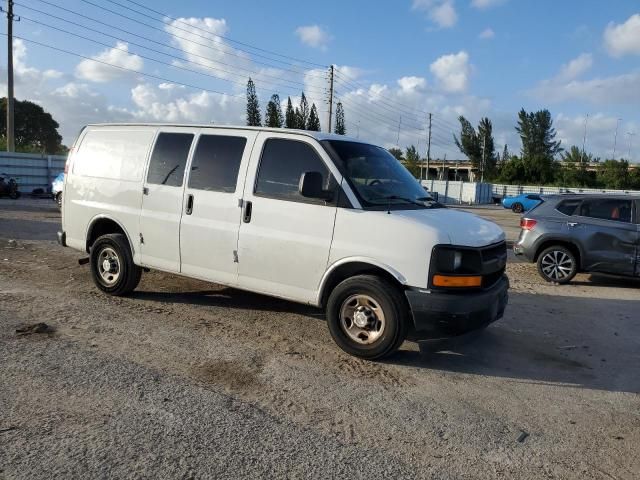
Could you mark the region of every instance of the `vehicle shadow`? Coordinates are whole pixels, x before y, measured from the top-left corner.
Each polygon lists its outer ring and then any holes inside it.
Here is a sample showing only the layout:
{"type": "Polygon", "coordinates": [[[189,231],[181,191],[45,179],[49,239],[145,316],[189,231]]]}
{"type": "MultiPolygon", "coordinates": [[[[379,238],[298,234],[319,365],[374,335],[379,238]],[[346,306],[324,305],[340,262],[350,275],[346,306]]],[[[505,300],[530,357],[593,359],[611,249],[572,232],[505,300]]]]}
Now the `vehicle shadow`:
{"type": "Polygon", "coordinates": [[[419,352],[403,350],[386,362],[394,364],[467,374],[510,378],[514,381],[563,385],[569,387],[640,393],[640,324],[637,313],[640,306],[640,300],[617,300],[541,295],[512,292],[505,318],[483,331],[455,339],[423,342],[419,352]]]}
{"type": "Polygon", "coordinates": [[[640,287],[640,278],[614,276],[605,274],[594,273],[589,275],[589,281],[572,280],[571,284],[585,286],[599,286],[620,288],[639,289],[640,287]]]}

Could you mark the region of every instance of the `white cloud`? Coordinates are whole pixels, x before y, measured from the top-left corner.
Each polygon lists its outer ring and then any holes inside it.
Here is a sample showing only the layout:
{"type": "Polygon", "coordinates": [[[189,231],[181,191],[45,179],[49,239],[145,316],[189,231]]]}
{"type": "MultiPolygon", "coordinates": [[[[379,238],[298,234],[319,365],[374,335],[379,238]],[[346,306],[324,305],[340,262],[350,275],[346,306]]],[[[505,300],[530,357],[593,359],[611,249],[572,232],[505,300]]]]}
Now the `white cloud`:
{"type": "Polygon", "coordinates": [[[610,22],[607,26],[604,33],[604,40],[605,46],[610,55],[616,57],[620,57],[627,54],[633,54],[640,55],[640,14],[634,14],[625,22],[621,24],[617,24],[610,22]]]}
{"type": "Polygon", "coordinates": [[[416,91],[422,90],[426,85],[426,79],[422,77],[412,76],[406,76],[397,80],[398,85],[403,93],[412,93],[416,91]]]}
{"type": "Polygon", "coordinates": [[[440,87],[445,91],[451,93],[463,92],[467,90],[470,71],[469,60],[469,56],[464,50],[456,54],[443,55],[430,65],[430,70],[436,78],[440,87]]]}
{"type": "Polygon", "coordinates": [[[323,50],[327,49],[328,44],[332,39],[332,37],[325,29],[318,25],[299,26],[295,31],[296,34],[302,43],[311,47],[323,50]]]}
{"type": "Polygon", "coordinates": [[[495,33],[493,29],[489,28],[484,29],[479,35],[479,38],[482,39],[491,39],[495,37],[495,33]]]}
{"type": "Polygon", "coordinates": [[[472,6],[479,9],[485,9],[493,7],[502,4],[509,0],[472,0],[471,3],[472,6]]]}
{"type": "Polygon", "coordinates": [[[571,81],[578,77],[590,69],[593,64],[593,56],[588,53],[583,53],[577,57],[561,67],[560,71],[557,77],[557,81],[571,81]]]}
{"type": "Polygon", "coordinates": [[[426,12],[432,21],[441,28],[452,28],[457,22],[458,16],[454,4],[454,0],[413,0],[412,9],[426,12]]]}
{"type": "Polygon", "coordinates": [[[144,65],[143,59],[136,55],[128,53],[128,43],[118,41],[115,48],[108,49],[92,57],[95,61],[86,59],[81,61],[76,68],[76,76],[84,80],[101,83],[110,82],[122,78],[131,77],[131,72],[110,66],[114,65],[128,70],[141,71],[144,65]],[[98,62],[104,62],[111,65],[108,65],[98,62]]]}

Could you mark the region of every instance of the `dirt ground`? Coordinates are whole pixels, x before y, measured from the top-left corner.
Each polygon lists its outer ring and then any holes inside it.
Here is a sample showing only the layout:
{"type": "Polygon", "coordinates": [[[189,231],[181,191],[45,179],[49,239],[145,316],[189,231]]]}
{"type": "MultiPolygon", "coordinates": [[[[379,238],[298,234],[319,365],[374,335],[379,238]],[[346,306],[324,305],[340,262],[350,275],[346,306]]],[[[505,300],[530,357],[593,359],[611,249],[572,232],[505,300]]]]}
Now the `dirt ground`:
{"type": "MultiPolygon", "coordinates": [[[[77,265],[82,253],[59,247],[53,241],[60,219],[52,201],[0,200],[0,478],[302,478],[479,478],[638,479],[640,470],[640,282],[581,275],[569,286],[544,285],[531,264],[510,261],[507,269],[512,285],[506,317],[475,337],[448,343],[405,344],[399,354],[382,364],[363,361],[345,355],[331,342],[322,313],[312,308],[158,272],[145,273],[137,291],[127,299],[104,296],[92,284],[88,266],[77,265]],[[17,334],[20,325],[46,322],[53,331],[17,334]]],[[[511,237],[517,233],[517,215],[489,207],[473,211],[499,222],[511,237]]]]}

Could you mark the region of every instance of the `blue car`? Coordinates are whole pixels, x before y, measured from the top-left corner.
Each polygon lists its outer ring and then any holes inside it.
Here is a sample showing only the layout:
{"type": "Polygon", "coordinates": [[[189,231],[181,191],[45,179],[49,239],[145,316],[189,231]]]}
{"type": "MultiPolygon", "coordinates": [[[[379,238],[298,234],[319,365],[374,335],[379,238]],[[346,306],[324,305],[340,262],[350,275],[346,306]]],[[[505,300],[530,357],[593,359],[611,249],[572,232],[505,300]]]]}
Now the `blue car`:
{"type": "Polygon", "coordinates": [[[62,200],[64,180],[64,173],[60,173],[53,181],[51,185],[51,189],[52,197],[57,204],[60,209],[62,205],[62,200]]]}
{"type": "Polygon", "coordinates": [[[510,209],[516,213],[521,213],[530,210],[538,205],[542,202],[540,195],[536,194],[521,194],[521,195],[510,197],[506,197],[502,200],[502,204],[504,208],[510,209]]]}

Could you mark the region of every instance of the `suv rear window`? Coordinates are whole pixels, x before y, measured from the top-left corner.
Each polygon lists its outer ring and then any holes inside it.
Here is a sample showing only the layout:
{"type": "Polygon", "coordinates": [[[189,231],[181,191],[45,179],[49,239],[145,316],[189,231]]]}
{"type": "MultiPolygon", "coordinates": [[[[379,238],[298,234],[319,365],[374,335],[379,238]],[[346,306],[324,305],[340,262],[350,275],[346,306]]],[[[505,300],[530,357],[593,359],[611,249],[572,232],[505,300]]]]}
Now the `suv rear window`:
{"type": "Polygon", "coordinates": [[[575,214],[578,207],[581,204],[582,200],[578,199],[574,199],[570,200],[566,200],[562,201],[556,206],[556,210],[563,214],[570,216],[575,214]]]}
{"type": "Polygon", "coordinates": [[[586,217],[624,222],[630,223],[631,221],[632,204],[631,200],[619,199],[589,199],[583,201],[580,210],[580,215],[586,217]]]}

